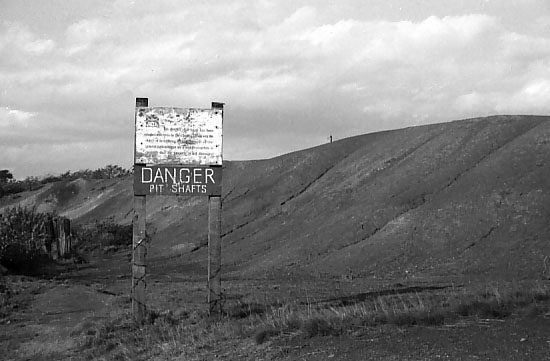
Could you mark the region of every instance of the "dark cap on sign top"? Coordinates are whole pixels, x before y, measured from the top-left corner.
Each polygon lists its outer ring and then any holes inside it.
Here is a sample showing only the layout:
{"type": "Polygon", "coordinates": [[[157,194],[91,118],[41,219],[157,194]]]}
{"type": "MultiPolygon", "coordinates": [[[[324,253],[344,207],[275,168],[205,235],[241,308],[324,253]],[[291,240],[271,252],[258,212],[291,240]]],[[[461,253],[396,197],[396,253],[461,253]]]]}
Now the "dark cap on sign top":
{"type": "Polygon", "coordinates": [[[212,102],[211,104],[211,108],[214,108],[223,109],[224,105],[224,103],[218,102],[212,102]]]}
{"type": "Polygon", "coordinates": [[[136,98],[136,107],[148,107],[148,98],[136,98]]]}

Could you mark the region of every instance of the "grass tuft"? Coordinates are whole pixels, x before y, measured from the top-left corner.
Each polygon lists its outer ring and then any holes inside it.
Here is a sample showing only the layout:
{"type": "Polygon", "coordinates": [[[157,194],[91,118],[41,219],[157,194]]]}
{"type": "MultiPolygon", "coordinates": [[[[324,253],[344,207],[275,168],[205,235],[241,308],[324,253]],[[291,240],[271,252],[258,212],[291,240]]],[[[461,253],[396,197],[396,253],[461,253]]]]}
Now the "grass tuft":
{"type": "Polygon", "coordinates": [[[327,336],[336,333],[336,329],[330,324],[329,320],[319,317],[315,317],[303,321],[301,325],[300,329],[306,337],[311,338],[317,336],[327,336]]]}
{"type": "Polygon", "coordinates": [[[487,300],[489,301],[483,301],[475,300],[470,303],[466,303],[460,304],[457,308],[456,312],[461,316],[477,316],[483,318],[505,318],[511,314],[509,307],[505,304],[501,304],[495,301],[487,300]]]}
{"type": "Polygon", "coordinates": [[[225,315],[232,318],[246,318],[255,315],[262,315],[266,313],[269,308],[265,305],[253,302],[254,303],[243,303],[239,302],[238,304],[232,305],[228,307],[225,311],[225,315]]]}
{"type": "Polygon", "coordinates": [[[270,338],[279,334],[280,332],[272,328],[260,328],[254,335],[254,341],[259,345],[265,342],[270,338]]]}

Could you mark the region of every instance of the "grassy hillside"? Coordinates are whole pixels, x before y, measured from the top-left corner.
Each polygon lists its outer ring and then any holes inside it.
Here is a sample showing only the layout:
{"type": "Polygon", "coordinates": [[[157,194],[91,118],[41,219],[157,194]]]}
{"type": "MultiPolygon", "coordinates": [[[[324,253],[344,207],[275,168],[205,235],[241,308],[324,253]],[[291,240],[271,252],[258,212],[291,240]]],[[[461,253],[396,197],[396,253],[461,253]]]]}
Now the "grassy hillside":
{"type": "MultiPolygon", "coordinates": [[[[226,271],[262,276],[274,271],[360,275],[383,277],[389,276],[462,274],[543,277],[550,252],[550,117],[524,116],[496,116],[361,135],[267,160],[239,162],[225,162],[223,192],[223,259],[226,271]]],[[[185,262],[204,261],[207,223],[207,200],[203,198],[147,197],[149,231],[154,232],[150,256],[182,255],[185,262]]],[[[132,201],[131,179],[102,181],[78,181],[50,186],[12,201],[56,208],[61,213],[83,223],[111,216],[123,224],[131,221],[132,201]]]]}
{"type": "Polygon", "coordinates": [[[451,273],[495,273],[509,275],[531,275],[544,272],[544,257],[550,255],[548,216],[550,212],[550,123],[546,117],[507,117],[501,116],[369,134],[251,165],[255,172],[238,172],[243,187],[229,195],[226,204],[231,216],[232,210],[242,208],[236,215],[225,241],[225,259],[253,272],[274,268],[305,268],[312,272],[351,273],[383,276],[410,273],[434,274],[451,273]],[[248,184],[256,182],[262,186],[255,188],[248,184]],[[253,209],[249,215],[244,209],[253,209]]]}

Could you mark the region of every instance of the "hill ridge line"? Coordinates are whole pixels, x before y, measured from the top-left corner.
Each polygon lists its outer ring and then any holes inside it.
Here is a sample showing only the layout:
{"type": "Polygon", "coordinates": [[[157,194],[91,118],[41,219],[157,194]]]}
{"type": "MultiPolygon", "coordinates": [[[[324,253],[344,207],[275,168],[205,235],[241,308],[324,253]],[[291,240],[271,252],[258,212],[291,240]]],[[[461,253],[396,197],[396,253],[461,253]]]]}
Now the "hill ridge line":
{"type": "MultiPolygon", "coordinates": [[[[280,203],[279,206],[283,206],[292,200],[297,198],[305,192],[332,169],[334,168],[343,161],[358,151],[361,146],[359,145],[351,152],[347,153],[343,156],[340,155],[340,159],[319,173],[320,174],[306,184],[297,192],[291,195],[280,203]]],[[[258,221],[262,218],[268,217],[269,213],[260,217],[246,221],[233,227],[229,230],[221,235],[222,238],[227,236],[232,233],[250,224],[258,221]]],[[[235,188],[234,186],[225,196],[224,199],[228,197],[230,193],[232,193],[235,188]]],[[[247,189],[244,193],[238,196],[234,199],[244,196],[248,193],[249,189],[247,189]]],[[[288,155],[287,154],[272,158],[273,159],[282,158],[288,155]]],[[[326,146],[330,146],[330,144],[325,144],[320,146],[317,146],[314,148],[326,146]]],[[[364,135],[359,135],[352,138],[366,136],[364,135]]],[[[288,154],[298,153],[301,151],[296,151],[288,154]]],[[[347,139],[343,139],[340,141],[344,141],[347,139]]]]}
{"type": "Polygon", "coordinates": [[[468,172],[477,167],[480,163],[506,146],[517,139],[523,136],[532,130],[540,125],[540,121],[524,131],[506,140],[501,144],[499,144],[496,148],[492,149],[487,153],[483,156],[471,166],[465,169],[464,171],[460,172],[443,187],[439,190],[429,194],[436,194],[440,192],[444,189],[449,187],[457,181],[468,172]]]}
{"type": "MultiPolygon", "coordinates": [[[[293,199],[298,197],[309,189],[316,182],[322,178],[326,174],[330,171],[362,149],[363,146],[358,146],[358,147],[334,163],[322,172],[314,179],[308,183],[299,191],[280,203],[280,207],[284,205],[293,199]]],[[[427,139],[418,145],[410,148],[406,150],[402,154],[395,158],[384,161],[384,163],[390,163],[388,167],[377,170],[372,172],[369,176],[370,177],[381,171],[383,171],[389,168],[395,164],[406,158],[420,148],[435,138],[439,136],[444,133],[444,129],[432,135],[427,139]]]]}

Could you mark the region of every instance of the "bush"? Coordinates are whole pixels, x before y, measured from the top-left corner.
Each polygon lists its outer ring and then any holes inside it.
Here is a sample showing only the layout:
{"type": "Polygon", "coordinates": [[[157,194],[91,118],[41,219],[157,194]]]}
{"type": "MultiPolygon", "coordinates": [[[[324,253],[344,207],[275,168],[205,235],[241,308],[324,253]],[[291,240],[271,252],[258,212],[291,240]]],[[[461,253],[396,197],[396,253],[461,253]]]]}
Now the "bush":
{"type": "Polygon", "coordinates": [[[45,222],[54,215],[50,213],[38,213],[34,207],[30,209],[19,207],[7,209],[0,219],[0,263],[9,270],[19,273],[32,273],[41,262],[48,258],[45,247],[47,243],[51,241],[50,235],[46,233],[45,222]]]}
{"type": "Polygon", "coordinates": [[[104,167],[93,170],[88,169],[80,170],[75,172],[67,171],[59,175],[48,175],[43,178],[40,182],[42,184],[46,184],[61,181],[69,181],[81,178],[84,179],[112,179],[125,177],[132,174],[133,170],[129,170],[117,165],[110,164],[104,167]]]}
{"type": "Polygon", "coordinates": [[[0,184],[0,198],[7,195],[20,193],[25,191],[27,188],[24,183],[17,181],[16,181],[4,184],[0,184]]]}

